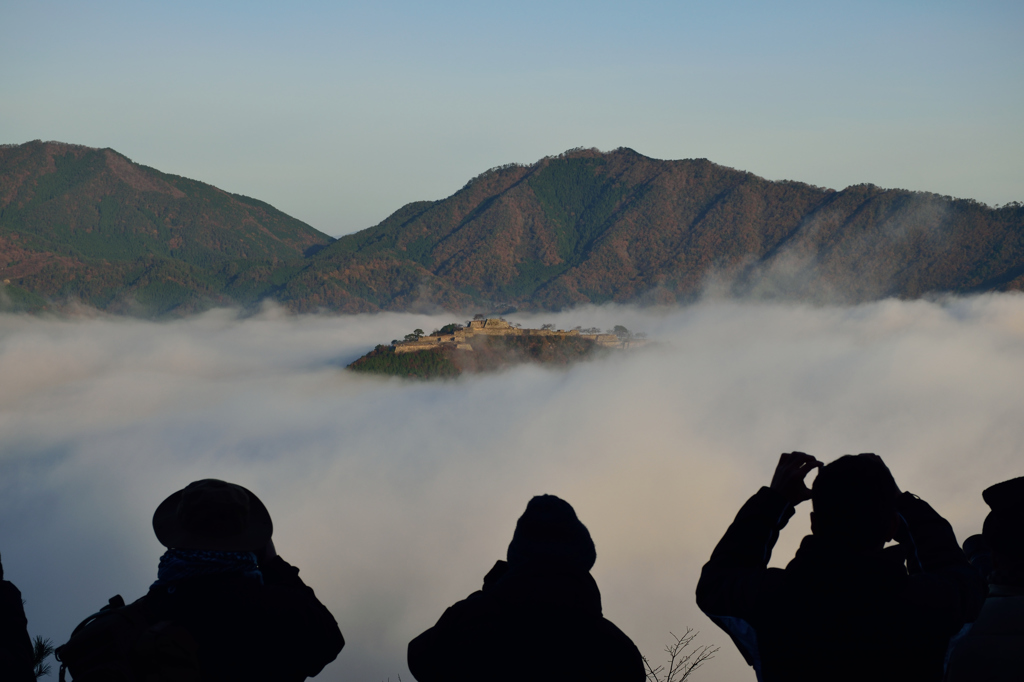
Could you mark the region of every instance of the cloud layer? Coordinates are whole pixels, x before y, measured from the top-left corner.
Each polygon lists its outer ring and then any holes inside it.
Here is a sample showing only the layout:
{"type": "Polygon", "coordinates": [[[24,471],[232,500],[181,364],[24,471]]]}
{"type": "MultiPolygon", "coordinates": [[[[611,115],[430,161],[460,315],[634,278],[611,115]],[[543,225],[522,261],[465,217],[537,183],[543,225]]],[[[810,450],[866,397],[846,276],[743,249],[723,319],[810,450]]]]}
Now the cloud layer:
{"type": "MultiPolygon", "coordinates": [[[[887,459],[900,485],[930,501],[952,521],[960,539],[978,530],[986,510],[979,492],[994,482],[1024,473],[1019,454],[1024,448],[1024,296],[1000,295],[938,302],[887,301],[847,308],[712,302],[666,312],[601,306],[516,321],[610,327],[616,323],[647,332],[658,344],[624,355],[559,371],[531,367],[444,383],[413,383],[349,375],[340,368],[376,343],[448,322],[449,318],[408,315],[294,317],[273,309],[244,320],[225,310],[174,323],[97,319],[71,321],[0,315],[0,547],[7,576],[23,590],[31,631],[64,642],[74,625],[116,593],[136,599],[154,578],[160,549],[150,527],[151,514],[162,498],[194,479],[219,476],[257,491],[275,518],[275,544],[336,615],[349,645],[318,680],[411,679],[404,662],[407,641],[434,623],[445,607],[478,588],[485,572],[503,555],[517,519],[532,494],[555,493],[571,502],[595,539],[605,615],[632,636],[646,656],[657,659],[671,629],[699,628],[699,641],[723,646],[695,679],[728,681],[751,675],[727,638],[699,613],[692,600],[698,571],[741,503],[769,479],[779,452],[800,449],[827,461],[846,453],[875,451],[887,459]]],[[[808,524],[802,509],[784,533],[772,563],[785,565],[808,524]]]]}

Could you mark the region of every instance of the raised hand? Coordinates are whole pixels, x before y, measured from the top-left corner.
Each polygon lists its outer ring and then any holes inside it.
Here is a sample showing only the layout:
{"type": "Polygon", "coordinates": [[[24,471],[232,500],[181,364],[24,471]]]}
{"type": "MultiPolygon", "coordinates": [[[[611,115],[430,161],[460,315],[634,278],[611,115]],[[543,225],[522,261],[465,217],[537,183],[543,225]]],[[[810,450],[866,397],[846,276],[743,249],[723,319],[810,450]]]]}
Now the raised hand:
{"type": "Polygon", "coordinates": [[[795,506],[802,502],[811,498],[811,491],[803,481],[812,469],[823,467],[823,463],[812,456],[802,452],[782,453],[769,488],[781,494],[795,506]]]}

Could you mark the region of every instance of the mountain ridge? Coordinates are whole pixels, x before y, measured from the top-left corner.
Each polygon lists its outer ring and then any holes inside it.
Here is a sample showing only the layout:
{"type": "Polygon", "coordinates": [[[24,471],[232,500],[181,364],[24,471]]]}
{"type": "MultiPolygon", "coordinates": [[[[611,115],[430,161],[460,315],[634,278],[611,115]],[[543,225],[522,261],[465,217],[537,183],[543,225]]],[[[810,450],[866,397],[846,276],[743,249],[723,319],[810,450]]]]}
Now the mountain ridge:
{"type": "Polygon", "coordinates": [[[301,313],[323,310],[352,313],[391,310],[554,310],[587,303],[679,304],[695,300],[709,289],[740,297],[854,303],[892,296],[912,298],[933,294],[1024,289],[1024,207],[1015,203],[993,208],[975,201],[863,184],[835,190],[793,181],[772,181],[702,159],[659,161],[630,150],[575,149],[528,164],[505,164],[479,174],[446,199],[406,203],[376,226],[333,239],[259,201],[134,163],[113,150],[38,142],[0,147],[0,279],[40,300],[76,299],[106,310],[139,314],[183,314],[214,305],[252,305],[267,297],[301,313]],[[11,163],[15,151],[32,162],[11,163]]]}
{"type": "MultiPolygon", "coordinates": [[[[320,300],[329,307],[362,304],[358,311],[405,308],[424,298],[446,308],[482,306],[548,309],[605,301],[678,303],[695,299],[706,287],[709,278],[730,279],[729,292],[734,295],[823,299],[857,302],[888,296],[916,297],[934,291],[958,292],[1021,287],[1019,267],[1024,257],[1024,214],[1018,204],[992,209],[977,202],[863,184],[836,191],[793,181],[775,182],[704,160],[655,161],[626,148],[608,153],[578,149],[525,166],[508,164],[479,175],[446,200],[406,205],[377,226],[342,237],[318,254],[293,281],[318,280],[320,300]],[[974,257],[941,258],[942,245],[973,251],[974,257]]],[[[286,291],[302,307],[302,292],[286,291]]]]}

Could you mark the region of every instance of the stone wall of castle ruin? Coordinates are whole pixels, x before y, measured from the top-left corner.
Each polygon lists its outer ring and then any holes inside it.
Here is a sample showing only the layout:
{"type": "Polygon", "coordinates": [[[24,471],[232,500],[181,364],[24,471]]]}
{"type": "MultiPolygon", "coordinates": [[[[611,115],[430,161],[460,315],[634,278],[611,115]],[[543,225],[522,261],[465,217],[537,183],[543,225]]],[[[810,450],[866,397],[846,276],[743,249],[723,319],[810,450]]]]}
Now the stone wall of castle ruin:
{"type": "Polygon", "coordinates": [[[438,347],[444,345],[453,345],[460,350],[472,350],[471,339],[475,336],[514,336],[527,335],[534,336],[577,337],[591,340],[603,347],[623,347],[623,342],[613,334],[582,334],[577,330],[527,329],[518,328],[499,318],[489,318],[481,320],[472,320],[466,328],[457,330],[453,333],[439,336],[425,336],[415,341],[403,341],[395,345],[395,353],[414,352],[438,347]]]}

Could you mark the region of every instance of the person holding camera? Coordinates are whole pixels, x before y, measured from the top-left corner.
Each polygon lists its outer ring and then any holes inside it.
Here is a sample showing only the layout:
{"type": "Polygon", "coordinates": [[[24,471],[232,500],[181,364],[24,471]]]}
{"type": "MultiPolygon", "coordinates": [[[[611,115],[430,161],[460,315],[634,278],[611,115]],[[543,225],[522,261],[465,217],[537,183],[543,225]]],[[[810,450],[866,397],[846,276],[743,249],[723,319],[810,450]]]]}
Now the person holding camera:
{"type": "Polygon", "coordinates": [[[761,681],[941,680],[948,641],[978,612],[984,593],[984,584],[959,547],[950,525],[923,500],[898,488],[886,464],[875,454],[847,455],[825,466],[811,455],[797,452],[782,454],[770,485],[761,489],[741,509],[703,569],[696,591],[698,606],[732,638],[761,681]],[[796,505],[812,499],[811,534],[804,538],[793,560],[784,569],[767,567],[778,534],[792,516],[796,505]],[[820,468],[811,490],[803,483],[806,475],[820,468]],[[891,539],[900,544],[885,547],[891,539]]]}

